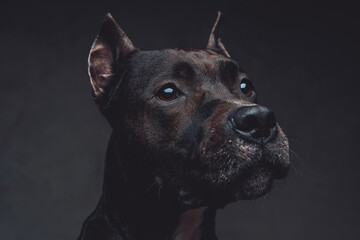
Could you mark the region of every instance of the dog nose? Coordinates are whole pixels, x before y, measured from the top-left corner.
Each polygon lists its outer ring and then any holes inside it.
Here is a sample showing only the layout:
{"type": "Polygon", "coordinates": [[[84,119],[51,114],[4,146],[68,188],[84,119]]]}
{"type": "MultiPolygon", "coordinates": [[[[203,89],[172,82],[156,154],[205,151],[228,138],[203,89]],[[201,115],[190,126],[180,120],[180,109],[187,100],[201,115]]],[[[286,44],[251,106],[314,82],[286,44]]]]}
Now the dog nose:
{"type": "Polygon", "coordinates": [[[271,140],[277,131],[275,115],[271,110],[263,106],[247,106],[239,108],[230,116],[230,121],[235,131],[241,135],[245,139],[252,141],[256,143],[265,143],[271,140]]]}

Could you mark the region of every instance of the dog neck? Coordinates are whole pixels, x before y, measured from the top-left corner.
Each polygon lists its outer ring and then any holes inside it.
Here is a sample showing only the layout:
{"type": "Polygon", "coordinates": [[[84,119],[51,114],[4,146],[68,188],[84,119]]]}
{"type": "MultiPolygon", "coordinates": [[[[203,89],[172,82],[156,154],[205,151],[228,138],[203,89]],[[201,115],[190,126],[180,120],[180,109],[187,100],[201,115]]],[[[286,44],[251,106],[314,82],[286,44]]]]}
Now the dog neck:
{"type": "Polygon", "coordinates": [[[100,203],[103,213],[109,221],[112,226],[117,229],[123,239],[140,240],[145,239],[170,240],[215,240],[215,216],[216,210],[208,207],[202,207],[194,209],[184,209],[176,203],[176,199],[168,196],[163,196],[159,195],[160,188],[154,187],[149,187],[153,183],[148,179],[136,176],[143,176],[138,168],[133,169],[127,166],[122,166],[121,163],[135,162],[131,158],[129,154],[125,154],[118,148],[119,144],[112,138],[109,143],[104,176],[103,194],[100,203]]]}

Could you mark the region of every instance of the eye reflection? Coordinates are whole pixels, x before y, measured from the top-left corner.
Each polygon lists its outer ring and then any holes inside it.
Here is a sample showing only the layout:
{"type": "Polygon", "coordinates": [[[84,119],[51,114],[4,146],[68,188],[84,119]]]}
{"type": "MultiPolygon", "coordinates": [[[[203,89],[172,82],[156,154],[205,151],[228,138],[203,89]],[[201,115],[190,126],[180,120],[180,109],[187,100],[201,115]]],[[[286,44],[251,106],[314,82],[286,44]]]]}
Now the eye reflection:
{"type": "Polygon", "coordinates": [[[164,86],[163,89],[162,87],[158,93],[158,97],[160,100],[168,102],[171,101],[172,101],[179,97],[177,96],[179,95],[178,91],[175,87],[171,86],[164,86]]]}
{"type": "Polygon", "coordinates": [[[245,78],[243,80],[242,78],[240,85],[240,89],[243,94],[248,97],[251,95],[254,89],[252,84],[251,81],[245,78]]]}

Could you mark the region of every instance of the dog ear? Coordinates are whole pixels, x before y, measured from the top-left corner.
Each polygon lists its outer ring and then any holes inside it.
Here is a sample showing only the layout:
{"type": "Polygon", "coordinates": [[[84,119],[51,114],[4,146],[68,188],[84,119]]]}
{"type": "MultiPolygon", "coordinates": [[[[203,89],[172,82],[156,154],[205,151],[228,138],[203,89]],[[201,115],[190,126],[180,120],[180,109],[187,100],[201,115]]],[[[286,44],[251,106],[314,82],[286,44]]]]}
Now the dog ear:
{"type": "Polygon", "coordinates": [[[219,52],[227,57],[231,58],[230,57],[230,55],[229,55],[220,39],[219,34],[220,27],[221,23],[221,16],[222,14],[219,10],[218,13],[217,18],[214,24],[208,41],[207,48],[208,49],[213,50],[219,52]]]}
{"type": "Polygon", "coordinates": [[[107,88],[114,74],[122,61],[133,51],[137,50],[121,28],[116,22],[109,12],[105,17],[105,18],[101,26],[100,31],[91,48],[88,59],[88,72],[93,91],[95,102],[100,106],[104,104],[107,97],[105,97],[107,88]]]}

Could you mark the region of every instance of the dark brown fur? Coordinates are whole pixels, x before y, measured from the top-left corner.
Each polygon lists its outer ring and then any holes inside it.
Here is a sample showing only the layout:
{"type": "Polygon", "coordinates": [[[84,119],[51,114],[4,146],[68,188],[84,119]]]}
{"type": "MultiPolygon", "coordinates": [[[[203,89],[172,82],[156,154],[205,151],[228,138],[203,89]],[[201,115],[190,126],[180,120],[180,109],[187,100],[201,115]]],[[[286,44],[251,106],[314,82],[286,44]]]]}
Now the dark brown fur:
{"type": "Polygon", "coordinates": [[[103,194],[96,209],[85,222],[79,240],[162,239],[186,240],[185,235],[192,239],[216,239],[214,228],[215,210],[239,199],[252,199],[263,195],[270,190],[274,179],[284,177],[289,167],[288,142],[270,110],[257,104],[255,89],[246,94],[240,88],[240,84],[249,77],[229,55],[218,36],[218,18],[211,35],[206,49],[170,49],[158,51],[141,51],[135,48],[110,15],[108,15],[94,44],[89,57],[89,73],[94,92],[95,101],[113,128],[106,159],[103,194]],[[164,86],[170,86],[178,92],[177,97],[170,101],[164,101],[158,96],[164,86]],[[197,227],[193,229],[183,219],[193,219],[197,227]],[[250,109],[243,117],[236,114],[245,109],[250,109]]]}

